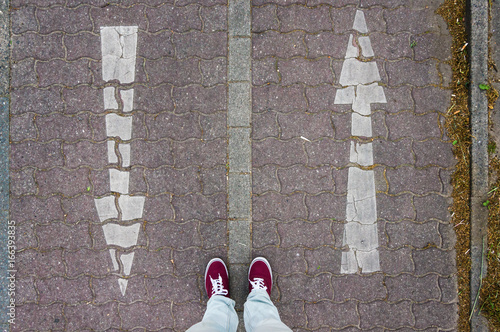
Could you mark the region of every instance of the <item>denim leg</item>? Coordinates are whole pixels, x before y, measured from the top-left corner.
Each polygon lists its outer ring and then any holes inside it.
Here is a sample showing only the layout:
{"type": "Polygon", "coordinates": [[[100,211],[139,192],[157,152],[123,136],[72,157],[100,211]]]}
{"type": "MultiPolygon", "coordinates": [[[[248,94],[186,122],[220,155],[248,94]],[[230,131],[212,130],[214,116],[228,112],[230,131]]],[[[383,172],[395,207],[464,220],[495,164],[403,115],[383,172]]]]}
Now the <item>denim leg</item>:
{"type": "Polygon", "coordinates": [[[270,331],[277,332],[289,332],[293,331],[281,322],[278,311],[272,302],[266,290],[261,289],[251,290],[244,305],[244,318],[245,328],[247,332],[266,332],[270,331]]]}
{"type": "Polygon", "coordinates": [[[207,304],[207,309],[201,322],[194,325],[185,332],[236,332],[238,324],[238,318],[234,308],[235,302],[231,299],[224,296],[214,295],[209,300],[207,304]]]}

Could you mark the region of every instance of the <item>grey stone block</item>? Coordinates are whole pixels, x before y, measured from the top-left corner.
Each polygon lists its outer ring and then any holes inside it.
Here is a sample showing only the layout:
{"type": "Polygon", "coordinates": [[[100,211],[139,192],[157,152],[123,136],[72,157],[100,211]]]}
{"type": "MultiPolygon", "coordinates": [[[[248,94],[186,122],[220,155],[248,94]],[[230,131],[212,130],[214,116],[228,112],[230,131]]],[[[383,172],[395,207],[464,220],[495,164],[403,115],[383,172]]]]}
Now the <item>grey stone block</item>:
{"type": "Polygon", "coordinates": [[[251,57],[251,38],[229,38],[229,47],[228,70],[228,81],[250,81],[251,77],[250,73],[251,57]]]}
{"type": "Polygon", "coordinates": [[[250,21],[251,5],[251,1],[247,0],[229,0],[228,17],[228,28],[229,36],[250,36],[250,28],[251,26],[250,21]]]}
{"type": "Polygon", "coordinates": [[[228,126],[233,127],[250,127],[251,111],[251,88],[250,83],[229,83],[228,100],[228,126]]]}
{"type": "Polygon", "coordinates": [[[230,294],[232,299],[236,302],[235,309],[239,311],[243,310],[243,306],[246,299],[248,295],[248,264],[229,264],[228,266],[230,281],[230,294]]]}
{"type": "Polygon", "coordinates": [[[228,133],[229,139],[228,146],[229,164],[229,168],[230,172],[247,172],[247,173],[251,171],[251,151],[250,132],[250,128],[228,128],[228,133]]]}
{"type": "Polygon", "coordinates": [[[229,211],[229,219],[251,219],[251,185],[250,174],[245,174],[229,173],[228,189],[229,211]]]}
{"type": "Polygon", "coordinates": [[[251,256],[251,234],[250,230],[251,226],[250,220],[229,220],[229,239],[228,260],[230,264],[233,263],[247,264],[250,260],[251,256]]]}

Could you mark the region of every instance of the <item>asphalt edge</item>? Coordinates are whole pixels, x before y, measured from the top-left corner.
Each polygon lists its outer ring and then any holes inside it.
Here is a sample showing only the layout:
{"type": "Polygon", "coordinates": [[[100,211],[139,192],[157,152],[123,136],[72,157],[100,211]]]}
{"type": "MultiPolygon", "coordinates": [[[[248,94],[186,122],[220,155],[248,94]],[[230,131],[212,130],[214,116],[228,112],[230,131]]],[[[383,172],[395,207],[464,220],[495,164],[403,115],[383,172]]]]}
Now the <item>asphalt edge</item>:
{"type": "Polygon", "coordinates": [[[471,219],[470,251],[471,259],[470,286],[470,326],[472,332],[488,331],[488,324],[486,320],[480,313],[480,306],[478,294],[481,286],[481,280],[486,274],[487,223],[488,219],[488,208],[482,205],[487,199],[489,186],[488,179],[488,103],[486,91],[480,89],[479,84],[488,84],[488,36],[489,30],[488,9],[489,1],[483,0],[470,0],[467,7],[469,20],[470,68],[469,103],[472,140],[471,151],[471,195],[470,199],[471,219]]]}

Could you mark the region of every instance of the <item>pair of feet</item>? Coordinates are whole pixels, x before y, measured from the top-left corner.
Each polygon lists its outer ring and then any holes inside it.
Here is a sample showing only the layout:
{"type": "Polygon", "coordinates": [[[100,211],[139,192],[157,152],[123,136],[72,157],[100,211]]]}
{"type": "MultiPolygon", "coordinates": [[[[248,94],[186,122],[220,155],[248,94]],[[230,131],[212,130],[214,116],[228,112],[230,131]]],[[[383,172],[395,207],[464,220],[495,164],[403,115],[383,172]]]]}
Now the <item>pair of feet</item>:
{"type": "MultiPolygon", "coordinates": [[[[223,261],[219,258],[213,258],[207,265],[205,273],[205,285],[208,297],[210,298],[215,295],[221,295],[230,298],[229,289],[229,279],[227,267],[223,261]]],[[[272,274],[269,262],[264,257],[257,257],[251,262],[248,274],[249,288],[249,292],[255,289],[262,289],[267,291],[268,295],[270,295],[272,286],[272,274]]]]}

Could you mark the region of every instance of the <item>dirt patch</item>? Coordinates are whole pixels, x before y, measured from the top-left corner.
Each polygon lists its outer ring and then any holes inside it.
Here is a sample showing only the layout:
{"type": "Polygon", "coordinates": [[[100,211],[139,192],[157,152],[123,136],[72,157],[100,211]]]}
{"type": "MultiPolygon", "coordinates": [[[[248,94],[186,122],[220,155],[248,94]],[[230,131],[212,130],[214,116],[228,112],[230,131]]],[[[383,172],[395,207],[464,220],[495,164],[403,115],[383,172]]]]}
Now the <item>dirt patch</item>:
{"type": "Polygon", "coordinates": [[[471,144],[470,115],[468,106],[469,70],[469,60],[467,43],[466,20],[466,0],[446,0],[437,12],[447,22],[450,33],[453,38],[452,47],[452,58],[451,63],[453,71],[452,86],[453,91],[451,105],[447,113],[446,127],[449,135],[453,141],[454,151],[457,161],[456,169],[452,179],[453,189],[453,206],[451,207],[452,217],[457,237],[456,245],[458,278],[459,314],[458,331],[470,331],[469,317],[470,299],[470,289],[469,285],[471,264],[469,251],[470,245],[470,206],[469,202],[470,192],[470,148],[471,144]]]}

